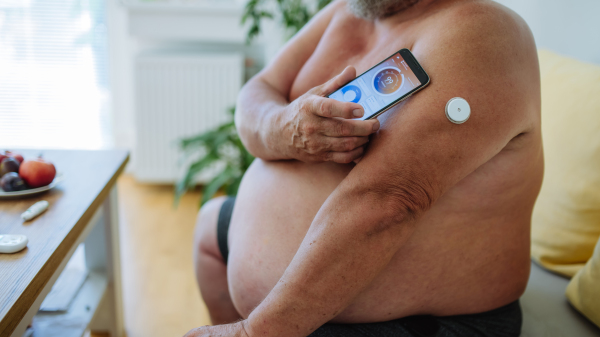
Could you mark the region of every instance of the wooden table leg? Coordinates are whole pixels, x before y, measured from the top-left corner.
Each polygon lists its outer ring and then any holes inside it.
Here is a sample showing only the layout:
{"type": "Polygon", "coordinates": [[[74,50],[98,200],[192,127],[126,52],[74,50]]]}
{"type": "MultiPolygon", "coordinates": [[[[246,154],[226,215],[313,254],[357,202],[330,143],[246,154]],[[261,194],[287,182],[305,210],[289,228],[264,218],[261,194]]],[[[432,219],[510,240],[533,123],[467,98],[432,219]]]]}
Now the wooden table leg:
{"type": "Polygon", "coordinates": [[[122,296],[120,243],[119,235],[118,214],[118,203],[116,187],[114,187],[107,198],[102,207],[102,219],[92,231],[85,242],[86,260],[86,264],[90,272],[98,271],[106,274],[108,282],[108,286],[103,300],[98,309],[90,326],[90,331],[109,332],[112,337],[122,337],[124,333],[124,326],[122,296]]]}

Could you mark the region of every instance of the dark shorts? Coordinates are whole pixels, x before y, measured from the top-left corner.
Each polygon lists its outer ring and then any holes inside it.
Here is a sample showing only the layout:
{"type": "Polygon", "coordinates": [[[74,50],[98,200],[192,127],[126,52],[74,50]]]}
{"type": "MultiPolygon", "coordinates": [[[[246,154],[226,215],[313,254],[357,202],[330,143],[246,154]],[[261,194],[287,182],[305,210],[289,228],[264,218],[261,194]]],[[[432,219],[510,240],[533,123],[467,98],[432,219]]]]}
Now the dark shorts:
{"type": "MultiPolygon", "coordinates": [[[[522,314],[519,302],[515,301],[503,307],[483,313],[440,317],[426,315],[406,317],[384,322],[356,324],[337,324],[327,323],[312,333],[309,337],[476,337],[511,337],[520,335],[522,320],[522,314]]],[[[217,226],[217,238],[220,251],[226,264],[229,251],[227,241],[229,227],[235,199],[230,197],[223,204],[219,214],[217,226]]]]}

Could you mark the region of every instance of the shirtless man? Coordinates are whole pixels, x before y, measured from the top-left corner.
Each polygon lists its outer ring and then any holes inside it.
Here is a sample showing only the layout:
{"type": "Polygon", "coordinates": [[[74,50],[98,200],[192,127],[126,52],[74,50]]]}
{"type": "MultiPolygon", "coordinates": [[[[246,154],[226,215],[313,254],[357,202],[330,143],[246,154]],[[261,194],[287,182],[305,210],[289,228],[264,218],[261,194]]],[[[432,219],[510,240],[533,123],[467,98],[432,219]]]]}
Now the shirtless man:
{"type": "Polygon", "coordinates": [[[543,159],[540,124],[540,82],[536,49],[530,30],[519,16],[499,4],[485,0],[339,0],[324,9],[286,45],[272,63],[246,84],[239,96],[236,124],[247,149],[257,157],[245,176],[236,199],[215,199],[200,210],[196,239],[196,269],[201,291],[216,326],[193,329],[187,336],[518,336],[522,322],[518,299],[524,291],[529,276],[530,216],[542,181],[543,159]],[[371,122],[351,119],[364,113],[359,104],[336,101],[323,97],[401,48],[409,48],[432,79],[429,86],[371,122]],[[443,113],[446,104],[452,97],[463,97],[471,104],[471,118],[462,125],[452,124],[443,113]]]}

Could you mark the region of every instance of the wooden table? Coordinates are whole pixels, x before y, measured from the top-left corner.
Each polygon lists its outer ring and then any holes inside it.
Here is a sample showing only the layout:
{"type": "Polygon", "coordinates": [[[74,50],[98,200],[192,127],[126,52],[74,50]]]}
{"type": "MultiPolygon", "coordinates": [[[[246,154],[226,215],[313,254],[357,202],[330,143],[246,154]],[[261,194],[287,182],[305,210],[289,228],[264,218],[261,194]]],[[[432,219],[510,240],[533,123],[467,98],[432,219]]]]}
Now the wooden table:
{"type": "MultiPolygon", "coordinates": [[[[63,173],[65,180],[55,189],[35,197],[11,200],[0,199],[0,234],[25,234],[29,239],[28,247],[23,251],[13,254],[0,254],[0,336],[10,336],[21,337],[36,314],[42,302],[79,244],[85,242],[86,265],[90,274],[66,314],[71,319],[87,320],[84,328],[96,331],[107,331],[114,337],[120,337],[124,333],[120,275],[120,261],[116,183],[128,160],[128,152],[119,150],[96,151],[45,150],[41,151],[19,151],[28,159],[42,152],[44,158],[54,163],[58,171],[63,173]],[[49,209],[39,217],[29,222],[23,222],[19,215],[38,200],[47,200],[50,204],[49,209]]],[[[82,331],[74,329],[67,335],[81,335],[82,331]]],[[[45,333],[36,331],[40,336],[45,333]]]]}

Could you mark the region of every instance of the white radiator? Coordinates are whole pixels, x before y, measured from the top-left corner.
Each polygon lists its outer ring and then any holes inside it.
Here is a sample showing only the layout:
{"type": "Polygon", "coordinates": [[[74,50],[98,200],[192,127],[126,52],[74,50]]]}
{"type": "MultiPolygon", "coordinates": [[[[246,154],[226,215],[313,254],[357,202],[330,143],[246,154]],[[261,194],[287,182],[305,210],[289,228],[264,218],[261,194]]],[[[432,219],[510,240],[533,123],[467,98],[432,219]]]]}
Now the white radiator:
{"type": "Polygon", "coordinates": [[[235,105],[236,99],[242,84],[243,72],[243,58],[241,54],[195,54],[177,55],[169,54],[141,55],[136,59],[135,88],[136,124],[136,146],[132,156],[135,176],[139,181],[157,183],[172,183],[180,176],[181,168],[179,163],[180,153],[177,143],[182,138],[192,136],[217,126],[231,119],[227,110],[235,105]]]}

